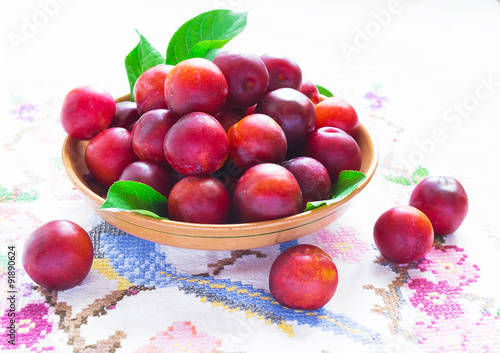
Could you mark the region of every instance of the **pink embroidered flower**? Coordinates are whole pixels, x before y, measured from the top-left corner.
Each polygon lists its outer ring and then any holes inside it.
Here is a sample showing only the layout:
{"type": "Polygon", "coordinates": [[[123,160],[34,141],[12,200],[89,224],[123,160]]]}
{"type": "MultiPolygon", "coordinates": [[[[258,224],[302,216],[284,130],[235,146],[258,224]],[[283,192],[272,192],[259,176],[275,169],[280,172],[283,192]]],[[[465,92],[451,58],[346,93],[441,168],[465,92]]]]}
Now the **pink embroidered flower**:
{"type": "Polygon", "coordinates": [[[149,344],[146,345],[135,351],[135,353],[164,353],[176,351],[182,352],[207,353],[215,351],[217,347],[221,347],[221,342],[205,333],[197,333],[195,326],[192,326],[190,322],[186,321],[187,322],[175,322],[165,331],[157,333],[157,335],[151,338],[149,344]]]}
{"type": "Polygon", "coordinates": [[[359,237],[356,229],[348,226],[342,226],[332,230],[328,228],[324,228],[315,233],[314,236],[318,242],[322,244],[323,249],[333,257],[338,258],[347,263],[358,263],[364,255],[368,253],[370,249],[367,243],[359,237]]]}
{"type": "Polygon", "coordinates": [[[2,334],[0,336],[0,346],[3,349],[16,349],[22,346],[30,348],[36,345],[38,341],[44,339],[46,335],[52,331],[52,324],[48,321],[49,309],[44,303],[32,303],[27,305],[19,311],[15,313],[15,320],[17,325],[15,331],[15,346],[8,342],[12,337],[9,336],[9,326],[14,316],[9,316],[9,312],[7,309],[1,319],[0,317],[0,325],[2,334]]]}
{"type": "Polygon", "coordinates": [[[454,245],[446,245],[442,249],[434,247],[419,264],[419,267],[422,272],[429,271],[434,274],[436,281],[441,282],[446,281],[449,286],[464,286],[476,281],[479,277],[478,273],[479,269],[477,265],[473,264],[468,261],[467,256],[464,252],[464,250],[454,245]]]}
{"type": "Polygon", "coordinates": [[[389,101],[389,97],[381,96],[374,92],[367,92],[364,97],[366,99],[370,100],[371,102],[370,108],[373,109],[380,109],[382,108],[384,103],[388,101],[389,101]]]}
{"type": "Polygon", "coordinates": [[[41,120],[50,119],[54,120],[58,117],[61,101],[59,98],[46,101],[42,103],[36,104],[28,103],[22,98],[15,100],[16,108],[11,110],[10,113],[15,119],[22,121],[31,123],[36,122],[41,120]]]}
{"type": "Polygon", "coordinates": [[[81,194],[78,189],[74,188],[70,188],[72,189],[66,189],[60,190],[62,189],[57,190],[60,192],[55,193],[53,197],[58,201],[68,201],[81,200],[82,198],[81,194]]]}
{"type": "Polygon", "coordinates": [[[442,318],[448,319],[458,317],[463,314],[463,310],[457,300],[460,298],[461,292],[461,287],[451,287],[445,280],[436,284],[424,278],[417,278],[415,279],[411,279],[408,283],[410,288],[415,294],[409,299],[413,306],[420,309],[420,310],[437,319],[442,318]]]}
{"type": "MultiPolygon", "coordinates": [[[[17,292],[16,295],[17,299],[24,297],[29,297],[32,293],[33,282],[25,282],[22,278],[27,274],[21,266],[21,268],[17,268],[15,276],[17,280],[16,287],[17,292]]],[[[7,263],[3,264],[0,261],[0,291],[3,293],[7,293],[9,289],[7,277],[8,278],[7,263]]],[[[0,303],[0,313],[4,312],[10,308],[10,302],[6,300],[2,300],[0,303]]]]}
{"type": "MultiPolygon", "coordinates": [[[[0,236],[6,244],[14,243],[21,239],[25,238],[37,227],[42,224],[41,220],[31,213],[23,210],[19,207],[15,205],[4,204],[0,204],[0,236]]],[[[34,197],[33,195],[28,197],[34,197]]]]}
{"type": "Polygon", "coordinates": [[[18,109],[14,110],[11,111],[11,114],[21,121],[25,121],[31,123],[33,123],[35,119],[34,116],[39,114],[39,108],[32,104],[28,103],[20,103],[18,109]]]}
{"type": "Polygon", "coordinates": [[[489,314],[485,314],[479,318],[463,320],[463,318],[447,319],[443,318],[433,321],[429,325],[419,321],[414,329],[422,352],[496,352],[500,347],[500,317],[489,314]]]}

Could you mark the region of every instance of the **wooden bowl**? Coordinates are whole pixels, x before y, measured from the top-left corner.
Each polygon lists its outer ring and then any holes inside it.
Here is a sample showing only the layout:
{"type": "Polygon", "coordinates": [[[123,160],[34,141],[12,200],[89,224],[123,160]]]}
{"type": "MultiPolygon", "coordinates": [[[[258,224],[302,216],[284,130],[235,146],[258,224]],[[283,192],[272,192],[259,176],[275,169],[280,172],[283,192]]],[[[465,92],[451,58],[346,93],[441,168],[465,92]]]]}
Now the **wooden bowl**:
{"type": "MultiPolygon", "coordinates": [[[[378,162],[378,151],[374,138],[365,125],[361,124],[358,141],[362,154],[362,163],[361,170],[368,176],[349,196],[335,203],[289,217],[268,221],[248,223],[216,225],[191,223],[168,220],[161,220],[131,212],[112,212],[97,209],[105,202],[106,190],[92,181],[84,161],[84,154],[88,141],[79,141],[68,136],[63,143],[62,156],[63,163],[67,173],[72,182],[82,193],[85,200],[98,215],[112,225],[134,236],[157,243],[184,248],[210,250],[238,250],[262,247],[278,244],[305,236],[326,226],[338,219],[348,208],[357,194],[361,192],[369,183],[376,169],[378,162]]],[[[122,97],[116,101],[127,100],[122,97]]]]}

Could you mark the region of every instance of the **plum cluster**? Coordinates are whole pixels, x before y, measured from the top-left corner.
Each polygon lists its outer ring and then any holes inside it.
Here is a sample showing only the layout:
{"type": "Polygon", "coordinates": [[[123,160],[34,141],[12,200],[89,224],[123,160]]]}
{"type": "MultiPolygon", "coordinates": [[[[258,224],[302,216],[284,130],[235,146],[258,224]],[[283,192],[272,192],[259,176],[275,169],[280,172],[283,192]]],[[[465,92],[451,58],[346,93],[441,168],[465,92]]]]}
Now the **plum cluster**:
{"type": "Polygon", "coordinates": [[[461,183],[453,177],[445,176],[428,176],[417,184],[411,193],[408,205],[396,206],[382,213],[375,223],[373,231],[374,241],[381,254],[388,260],[395,263],[409,263],[425,257],[432,249],[435,236],[446,236],[456,231],[461,225],[465,219],[469,208],[468,196],[461,183]]]}
{"type": "Polygon", "coordinates": [[[65,97],[61,113],[61,121],[66,132],[75,139],[89,140],[85,153],[85,162],[92,176],[106,189],[118,180],[133,180],[149,185],[168,199],[169,219],[185,222],[220,224],[231,222],[253,222],[270,220],[297,214],[303,211],[308,201],[331,199],[331,189],[342,170],[359,170],[361,166],[361,153],[357,140],[360,126],[356,111],[348,102],[336,97],[320,96],[317,86],[303,77],[299,65],[289,57],[269,54],[260,55],[227,49],[219,53],[212,61],[202,58],[187,59],[174,66],[161,64],[144,71],[133,87],[133,101],[116,103],[109,93],[95,86],[76,87],[65,97]]]}

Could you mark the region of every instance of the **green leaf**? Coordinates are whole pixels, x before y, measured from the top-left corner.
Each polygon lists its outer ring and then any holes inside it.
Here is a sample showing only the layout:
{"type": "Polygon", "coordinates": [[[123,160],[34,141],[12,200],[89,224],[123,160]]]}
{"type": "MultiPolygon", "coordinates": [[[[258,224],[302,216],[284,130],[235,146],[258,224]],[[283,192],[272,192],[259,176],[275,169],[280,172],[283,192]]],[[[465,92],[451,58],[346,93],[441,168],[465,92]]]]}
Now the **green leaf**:
{"type": "Polygon", "coordinates": [[[325,96],[328,97],[333,97],[333,94],[327,89],[319,85],[316,85],[316,87],[317,87],[320,94],[325,96]]]}
{"type": "Polygon", "coordinates": [[[345,198],[353,192],[358,186],[362,182],[366,179],[366,175],[362,171],[348,170],[343,170],[339,175],[338,179],[336,183],[332,185],[332,193],[333,197],[331,199],[312,202],[307,203],[305,211],[308,211],[319,207],[325,205],[329,205],[340,201],[345,198]]]}
{"type": "Polygon", "coordinates": [[[150,68],[166,62],[161,53],[158,52],[149,42],[149,41],[136,30],[136,31],[139,36],[139,42],[135,48],[125,57],[125,65],[130,87],[131,99],[133,102],[133,88],[137,79],[143,72],[150,68]]]}
{"type": "Polygon", "coordinates": [[[204,58],[207,53],[211,50],[221,48],[229,41],[244,30],[247,20],[247,12],[237,13],[230,10],[223,10],[212,10],[201,14],[184,23],[173,35],[168,45],[166,55],[166,64],[174,65],[186,59],[190,58],[199,57],[204,58]]]}
{"type": "Polygon", "coordinates": [[[165,218],[167,214],[167,199],[162,195],[149,186],[139,182],[131,181],[116,181],[110,188],[107,195],[107,199],[99,209],[109,211],[115,212],[130,211],[157,218],[165,218]]]}
{"type": "Polygon", "coordinates": [[[214,49],[212,49],[207,52],[205,56],[205,59],[212,61],[214,60],[214,59],[222,50],[218,48],[214,49]]]}
{"type": "Polygon", "coordinates": [[[335,199],[340,200],[346,197],[353,191],[354,191],[359,184],[366,179],[366,175],[363,172],[354,170],[343,170],[340,174],[336,184],[333,189],[333,192],[335,199]]]}

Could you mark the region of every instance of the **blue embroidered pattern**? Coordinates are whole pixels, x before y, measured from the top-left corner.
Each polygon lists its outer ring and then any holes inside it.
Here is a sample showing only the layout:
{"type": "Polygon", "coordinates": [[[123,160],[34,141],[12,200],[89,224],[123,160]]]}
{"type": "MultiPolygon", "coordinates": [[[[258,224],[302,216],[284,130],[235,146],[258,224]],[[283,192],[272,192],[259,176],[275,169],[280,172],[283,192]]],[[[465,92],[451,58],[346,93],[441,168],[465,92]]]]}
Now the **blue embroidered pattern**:
{"type": "MultiPolygon", "coordinates": [[[[102,232],[99,241],[100,247],[99,251],[109,260],[109,264],[118,274],[132,283],[139,286],[159,288],[174,286],[186,294],[194,295],[204,302],[219,304],[225,309],[246,311],[249,316],[257,316],[280,327],[291,327],[292,322],[318,328],[339,335],[344,334],[356,341],[368,344],[376,344],[381,342],[380,334],[374,332],[342,314],[337,314],[325,309],[310,311],[294,310],[283,307],[273,299],[269,293],[250,285],[228,279],[218,279],[211,276],[195,276],[178,272],[172,265],[167,263],[165,256],[160,250],[160,245],[140,239],[130,235],[112,235],[108,232],[102,232]]],[[[291,241],[280,246],[280,251],[293,245],[298,241],[291,241]]],[[[291,329],[285,331],[293,336],[291,329]]]]}

